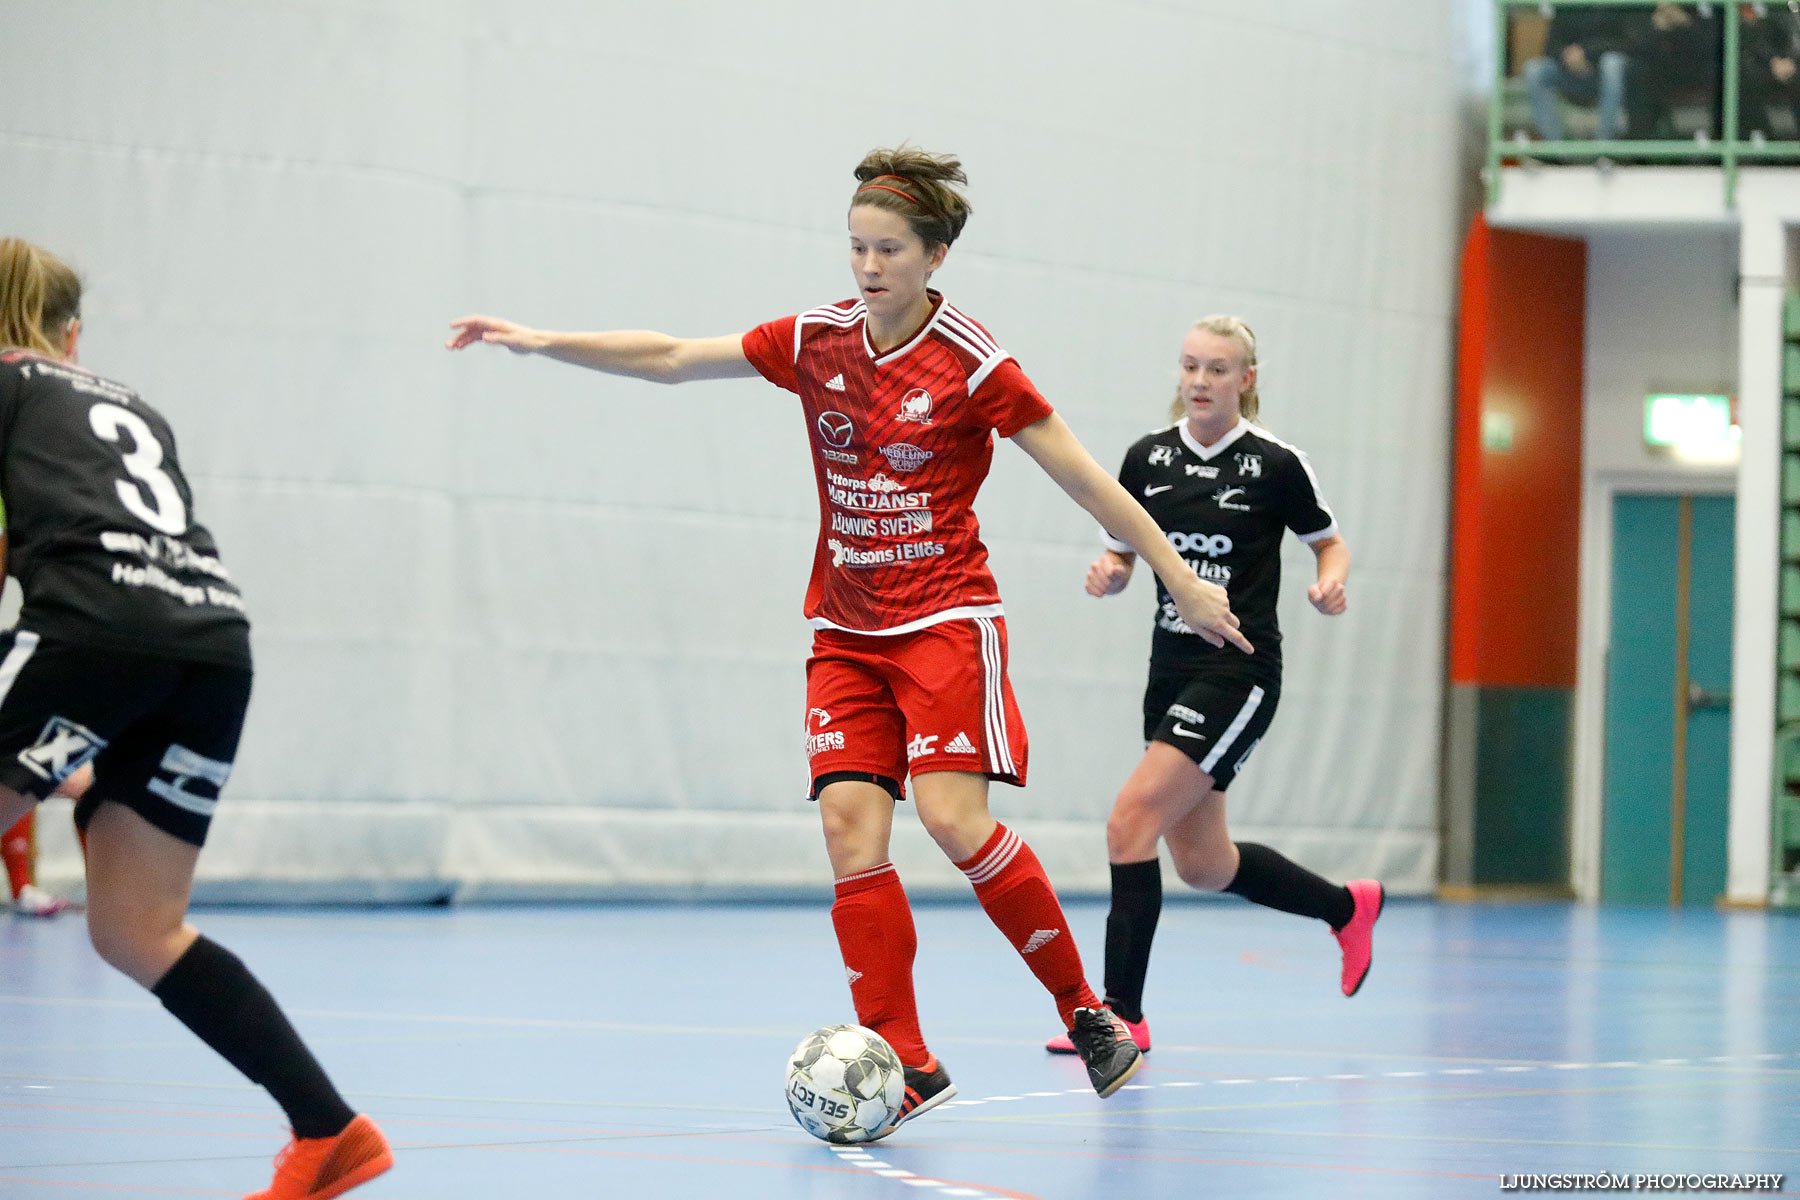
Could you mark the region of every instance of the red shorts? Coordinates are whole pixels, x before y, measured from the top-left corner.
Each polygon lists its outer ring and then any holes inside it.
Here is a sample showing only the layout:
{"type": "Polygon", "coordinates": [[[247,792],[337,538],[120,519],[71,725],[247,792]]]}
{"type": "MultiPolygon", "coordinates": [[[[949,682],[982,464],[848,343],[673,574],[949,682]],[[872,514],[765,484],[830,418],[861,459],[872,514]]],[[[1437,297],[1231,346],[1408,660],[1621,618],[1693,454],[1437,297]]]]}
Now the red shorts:
{"type": "Polygon", "coordinates": [[[816,631],[807,669],[806,747],[812,780],[839,771],[864,772],[902,782],[908,774],[963,770],[1022,787],[1026,780],[1027,736],[1007,675],[1007,643],[1004,619],[980,617],[945,621],[908,634],[876,636],[827,629],[816,631]]]}

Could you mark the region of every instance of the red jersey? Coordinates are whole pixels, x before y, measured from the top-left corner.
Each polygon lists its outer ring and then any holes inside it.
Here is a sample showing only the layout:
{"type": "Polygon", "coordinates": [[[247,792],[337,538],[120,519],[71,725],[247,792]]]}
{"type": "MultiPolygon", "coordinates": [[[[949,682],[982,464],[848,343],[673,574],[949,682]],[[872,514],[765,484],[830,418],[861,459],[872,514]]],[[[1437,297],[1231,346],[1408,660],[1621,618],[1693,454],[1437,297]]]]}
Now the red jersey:
{"type": "Polygon", "coordinates": [[[1002,608],[971,504],[991,464],[994,431],[1007,438],[1052,413],[1052,408],[986,330],[932,292],[933,310],[923,327],[903,345],[878,356],[867,337],[865,304],[849,300],[759,325],[742,339],[747,359],[767,380],[800,396],[813,452],[821,509],[821,526],[804,611],[815,628],[886,634],[909,632],[946,620],[1001,615],[1002,608]]]}

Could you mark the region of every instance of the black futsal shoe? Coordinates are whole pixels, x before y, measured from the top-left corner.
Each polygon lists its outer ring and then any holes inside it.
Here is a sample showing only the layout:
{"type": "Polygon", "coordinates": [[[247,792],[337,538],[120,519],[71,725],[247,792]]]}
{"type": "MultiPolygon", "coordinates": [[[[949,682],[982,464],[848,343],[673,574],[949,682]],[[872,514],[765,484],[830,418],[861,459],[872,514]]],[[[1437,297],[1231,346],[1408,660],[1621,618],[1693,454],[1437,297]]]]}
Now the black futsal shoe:
{"type": "Polygon", "coordinates": [[[1110,1097],[1134,1075],[1142,1064],[1142,1055],[1125,1023],[1107,1008],[1079,1008],[1074,1011],[1074,1024],[1069,1036],[1075,1050],[1086,1066],[1092,1085],[1101,1098],[1110,1097]]]}
{"type": "Polygon", "coordinates": [[[890,1122],[869,1140],[878,1140],[890,1134],[903,1123],[928,1111],[955,1096],[958,1091],[939,1061],[933,1055],[924,1068],[904,1067],[905,1093],[901,1106],[890,1122]]]}

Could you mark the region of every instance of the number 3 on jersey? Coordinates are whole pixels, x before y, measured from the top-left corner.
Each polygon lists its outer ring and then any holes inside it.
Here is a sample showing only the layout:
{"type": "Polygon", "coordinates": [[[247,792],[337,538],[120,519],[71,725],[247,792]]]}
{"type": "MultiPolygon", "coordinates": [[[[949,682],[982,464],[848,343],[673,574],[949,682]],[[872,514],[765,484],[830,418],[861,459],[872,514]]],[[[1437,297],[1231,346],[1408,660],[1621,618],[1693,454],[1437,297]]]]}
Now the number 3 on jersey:
{"type": "Polygon", "coordinates": [[[130,435],[131,448],[122,452],[122,462],[129,475],[149,491],[150,503],[145,502],[142,491],[127,480],[116,480],[115,485],[120,501],[129,512],[164,534],[177,537],[187,531],[188,521],[184,503],[174,482],[161,468],[163,450],[149,426],[136,414],[118,405],[102,402],[90,408],[89,420],[94,433],[106,442],[119,443],[121,432],[130,435]]]}

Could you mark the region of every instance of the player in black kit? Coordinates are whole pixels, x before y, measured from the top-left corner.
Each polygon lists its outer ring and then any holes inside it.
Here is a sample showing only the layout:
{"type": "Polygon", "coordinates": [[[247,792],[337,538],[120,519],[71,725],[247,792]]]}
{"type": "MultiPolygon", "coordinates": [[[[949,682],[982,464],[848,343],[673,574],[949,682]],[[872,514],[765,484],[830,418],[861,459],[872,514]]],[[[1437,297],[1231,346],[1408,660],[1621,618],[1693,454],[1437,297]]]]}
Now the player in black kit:
{"type": "MultiPolygon", "coordinates": [[[[1255,339],[1248,326],[1235,317],[1213,316],[1197,322],[1182,341],[1175,424],[1142,437],[1128,452],[1118,477],[1202,578],[1224,586],[1255,656],[1206,644],[1185,625],[1160,590],[1144,704],[1145,755],[1116,798],[1106,831],[1113,886],[1105,954],[1105,1003],[1125,1021],[1141,1051],[1152,1045],[1141,999],[1162,898],[1158,842],[1166,841],[1180,879],[1201,891],[1229,891],[1261,905],[1327,921],[1342,948],[1341,991],[1354,996],[1370,969],[1372,929],[1385,897],[1373,879],[1335,886],[1264,845],[1230,839],[1224,793],[1273,719],[1281,682],[1280,635],[1276,616],[1282,536],[1291,529],[1317,556],[1317,577],[1307,594],[1315,609],[1330,616],[1345,612],[1344,584],[1351,558],[1304,454],[1253,423],[1258,411],[1255,339]]],[[[1097,597],[1121,591],[1133,572],[1131,548],[1106,534],[1106,550],[1087,572],[1086,589],[1097,597]]],[[[1048,1042],[1051,1052],[1070,1052],[1066,1037],[1048,1042]]]]}
{"type": "Polygon", "coordinates": [[[207,530],[193,520],[192,494],[178,464],[169,424],[129,388],[76,366],[81,283],[62,261],[23,240],[0,238],[0,494],[7,514],[9,566],[25,597],[17,626],[0,634],[0,828],[5,828],[90,763],[94,779],[75,808],[85,845],[89,935],[103,959],[151,991],[171,1014],[279,1102],[293,1126],[294,1138],[278,1157],[273,1185],[249,1200],[327,1200],[391,1166],[390,1149],[374,1123],[349,1109],[272,998],[235,955],[197,932],[185,919],[197,857],[236,752],[252,679],[248,623],[240,597],[207,530]]]}

